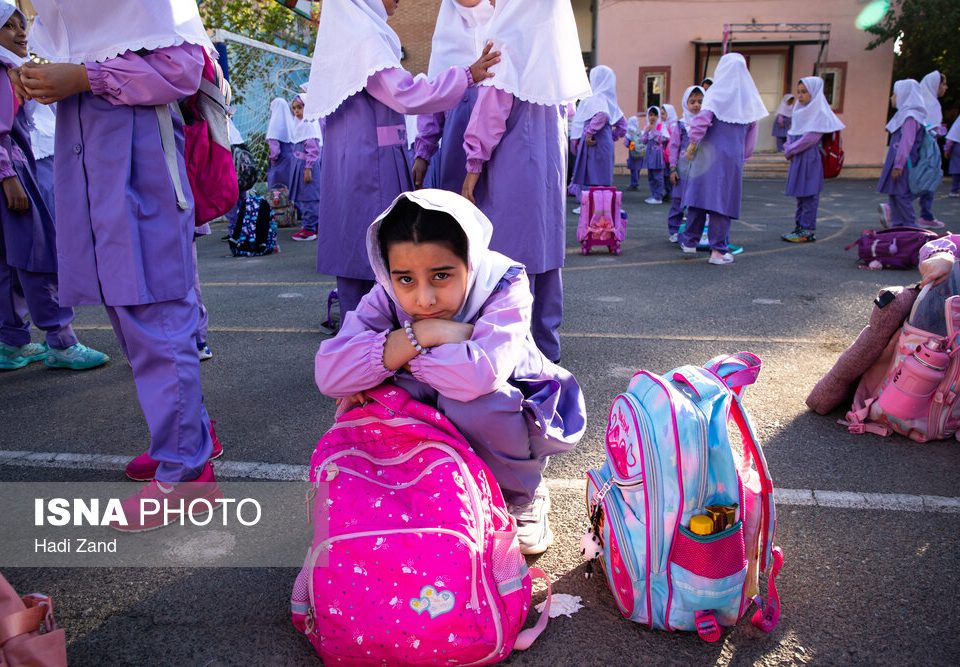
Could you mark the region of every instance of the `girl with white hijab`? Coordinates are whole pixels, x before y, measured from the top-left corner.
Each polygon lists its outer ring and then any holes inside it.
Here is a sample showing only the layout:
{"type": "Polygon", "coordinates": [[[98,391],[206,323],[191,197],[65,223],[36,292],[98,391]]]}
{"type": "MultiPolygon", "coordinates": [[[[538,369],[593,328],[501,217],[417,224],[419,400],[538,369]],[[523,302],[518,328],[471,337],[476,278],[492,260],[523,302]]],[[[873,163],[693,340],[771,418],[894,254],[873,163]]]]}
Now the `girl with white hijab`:
{"type": "MultiPolygon", "coordinates": [[[[942,108],[938,98],[943,96],[948,88],[945,75],[936,70],[926,75],[920,82],[920,90],[924,101],[926,130],[932,133],[937,138],[946,135],[946,128],[943,124],[942,108]]],[[[936,189],[922,193],[918,196],[921,213],[919,222],[921,226],[936,229],[944,227],[944,223],[937,219],[932,209],[936,191],[936,189]]]]}
{"type": "Polygon", "coordinates": [[[918,81],[911,79],[895,81],[890,103],[898,110],[885,127],[890,135],[885,163],[877,185],[877,192],[888,195],[888,202],[880,204],[881,225],[885,227],[902,226],[916,226],[916,217],[913,205],[914,195],[910,192],[907,174],[909,169],[908,160],[917,160],[926,117],[926,111],[918,81]]]}
{"type": "Polygon", "coordinates": [[[612,186],[614,171],[614,144],[625,135],[627,122],[618,104],[616,90],[616,75],[611,68],[601,65],[590,70],[590,84],[593,94],[580,102],[570,126],[570,149],[576,156],[568,192],[579,200],[581,191],[592,186],[612,186]]]}
{"type": "Polygon", "coordinates": [[[708,212],[710,216],[708,236],[711,252],[709,263],[717,265],[731,264],[734,260],[728,245],[731,218],[739,218],[742,198],[742,175],[744,162],[751,156],[756,143],[757,121],[769,115],[741,54],[729,52],[719,60],[711,85],[705,94],[701,112],[693,121],[689,130],[690,143],[686,155],[691,161],[689,178],[684,190],[684,203],[688,208],[688,225],[678,239],[683,252],[691,256],[695,254],[708,212]]]}
{"type": "MultiPolygon", "coordinates": [[[[447,112],[418,115],[413,174],[414,188],[437,188],[459,193],[466,175],[466,157],[463,147],[463,137],[478,93],[479,87],[470,87],[458,105],[447,112]]],[[[433,37],[428,76],[432,78],[452,66],[473,60],[484,48],[486,26],[495,10],[488,0],[442,0],[433,37]]]]}
{"type": "Polygon", "coordinates": [[[797,87],[797,101],[792,114],[792,123],[788,140],[784,146],[784,152],[789,164],[785,194],[797,198],[795,230],[781,236],[784,241],[798,243],[815,241],[816,220],[820,194],[823,188],[824,179],[822,161],[819,148],[823,136],[842,130],[845,126],[832,110],[823,93],[824,81],[820,77],[810,76],[801,79],[797,87]]]}
{"type": "Polygon", "coordinates": [[[796,103],[796,98],[794,94],[789,93],[784,95],[777,109],[775,119],[772,125],[771,135],[776,139],[777,152],[783,152],[786,141],[791,128],[793,111],[796,103]]]}
{"type": "Polygon", "coordinates": [[[56,195],[61,305],[104,304],[119,342],[131,364],[140,404],[151,435],[149,450],[131,461],[126,472],[132,479],[153,480],[122,504],[129,525],[115,527],[121,531],[157,528],[176,517],[141,516],[140,500],[182,502],[220,497],[209,458],[216,455],[209,419],[203,404],[198,353],[194,338],[198,320],[192,249],[195,224],[192,196],[183,155],[183,131],[178,113],[172,119],[177,150],[172,152],[183,191],[180,201],[168,170],[157,109],[196,92],[213,48],[200,19],[195,0],[127,0],[111,4],[106,12],[102,0],[31,0],[37,16],[32,35],[36,52],[51,63],[25,63],[19,70],[25,92],[42,103],[57,103],[56,195]]]}
{"type": "Polygon", "coordinates": [[[498,0],[485,35],[502,54],[502,62],[493,68],[496,77],[483,82],[463,140],[467,159],[467,174],[462,189],[463,195],[475,203],[494,224],[491,247],[525,264],[533,288],[534,298],[532,331],[536,343],[548,358],[556,362],[560,357],[559,327],[562,321],[563,303],[560,272],[565,256],[565,184],[567,147],[564,113],[567,103],[589,96],[590,92],[572,8],[569,0],[498,0]]]}
{"type": "Polygon", "coordinates": [[[341,312],[351,311],[374,285],[374,276],[364,251],[363,238],[367,226],[400,192],[413,190],[404,114],[444,112],[458,105],[469,87],[491,76],[487,70],[498,58],[487,49],[476,57],[452,65],[432,79],[412,75],[402,68],[400,39],[386,21],[398,10],[398,0],[326,0],[322,7],[309,82],[305,96],[304,120],[324,119],[324,168],[319,173],[319,199],[325,203],[319,213],[319,225],[325,231],[317,240],[317,272],[336,276],[341,312]]]}
{"type": "Polygon", "coordinates": [[[667,180],[673,185],[671,204],[667,219],[668,225],[668,238],[670,242],[677,243],[679,238],[679,230],[683,222],[685,205],[683,201],[683,192],[689,172],[689,163],[685,155],[689,142],[689,129],[693,120],[700,111],[705,91],[699,86],[695,85],[687,88],[684,92],[681,100],[682,116],[675,124],[671,131],[668,155],[669,176],[667,180]]]}
{"type": "Polygon", "coordinates": [[[347,315],[336,337],[321,344],[315,360],[315,382],[322,393],[340,399],[339,413],[363,398],[361,392],[387,382],[406,389],[415,399],[437,408],[456,426],[491,469],[517,522],[521,551],[526,554],[543,553],[553,540],[547,517],[549,503],[541,500],[542,472],[549,456],[570,450],[584,434],[585,406],[579,386],[570,372],[549,362],[532,342],[530,327],[532,297],[523,265],[488,248],[493,231],[490,221],[472,204],[458,194],[440,190],[426,189],[401,194],[368,229],[366,249],[378,283],[354,311],[347,315]]]}
{"type": "Polygon", "coordinates": [[[945,156],[949,159],[947,173],[952,176],[951,190],[948,196],[952,198],[960,197],[960,151],[957,147],[960,142],[960,117],[959,115],[950,128],[946,136],[946,141],[944,150],[945,156]]]}
{"type": "Polygon", "coordinates": [[[269,151],[269,160],[267,174],[267,182],[268,188],[275,188],[281,186],[287,187],[288,191],[292,190],[295,159],[293,155],[294,137],[298,123],[291,110],[291,105],[284,98],[278,97],[271,101],[270,110],[271,114],[268,125],[266,135],[269,151]]]}
{"type": "MultiPolygon", "coordinates": [[[[319,120],[305,120],[299,119],[294,135],[293,156],[295,160],[290,198],[301,215],[301,229],[291,236],[291,240],[297,242],[306,242],[316,240],[318,235],[319,200],[320,196],[319,181],[319,170],[321,162],[322,132],[319,120]]],[[[295,117],[299,114],[302,118],[304,105],[301,95],[296,96],[292,105],[295,117]]]]}

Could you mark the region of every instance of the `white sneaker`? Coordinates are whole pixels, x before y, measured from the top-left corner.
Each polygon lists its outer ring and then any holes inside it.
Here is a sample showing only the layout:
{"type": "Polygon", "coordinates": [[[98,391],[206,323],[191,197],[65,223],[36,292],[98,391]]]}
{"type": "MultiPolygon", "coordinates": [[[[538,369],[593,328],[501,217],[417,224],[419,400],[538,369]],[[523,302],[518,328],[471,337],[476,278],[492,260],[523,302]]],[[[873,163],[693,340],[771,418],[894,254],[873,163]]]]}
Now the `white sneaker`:
{"type": "Polygon", "coordinates": [[[729,252],[716,257],[711,256],[711,257],[708,261],[709,264],[716,265],[723,265],[730,264],[734,262],[734,256],[729,252]]]}
{"type": "Polygon", "coordinates": [[[880,203],[879,206],[880,223],[882,228],[889,228],[891,221],[891,214],[890,205],[887,203],[880,203]]]}
{"type": "Polygon", "coordinates": [[[644,200],[646,204],[657,205],[663,204],[662,199],[656,198],[651,196],[644,200]]]}
{"type": "Polygon", "coordinates": [[[960,192],[950,192],[948,195],[949,198],[960,198],[960,192]]]}
{"type": "Polygon", "coordinates": [[[534,499],[525,505],[508,505],[508,510],[517,522],[517,534],[521,553],[525,555],[536,555],[545,552],[552,544],[555,539],[549,524],[548,515],[550,508],[550,498],[548,489],[542,481],[536,491],[534,499]]]}
{"type": "Polygon", "coordinates": [[[680,236],[676,233],[669,235],[668,240],[672,243],[678,243],[678,236],[680,236]]]}
{"type": "Polygon", "coordinates": [[[680,243],[680,248],[684,254],[692,255],[696,255],[697,251],[697,247],[693,246],[685,246],[680,243]]]}

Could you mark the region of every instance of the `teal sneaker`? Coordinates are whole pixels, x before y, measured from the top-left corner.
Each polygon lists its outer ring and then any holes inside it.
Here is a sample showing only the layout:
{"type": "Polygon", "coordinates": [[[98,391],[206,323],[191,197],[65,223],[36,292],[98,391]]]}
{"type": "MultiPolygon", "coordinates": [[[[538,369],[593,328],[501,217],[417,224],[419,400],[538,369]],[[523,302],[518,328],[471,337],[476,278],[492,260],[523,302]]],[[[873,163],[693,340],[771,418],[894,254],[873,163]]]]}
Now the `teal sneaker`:
{"type": "Polygon", "coordinates": [[[45,360],[46,367],[55,368],[65,368],[75,370],[82,370],[91,369],[103,365],[110,359],[108,355],[87,347],[79,342],[70,347],[62,350],[50,347],[45,360]]]}
{"type": "Polygon", "coordinates": [[[31,362],[20,354],[20,348],[0,343],[0,370],[14,370],[25,367],[31,362]]]}
{"type": "Polygon", "coordinates": [[[47,357],[49,349],[47,342],[39,343],[31,342],[19,348],[19,355],[27,359],[29,363],[43,360],[47,357]]]}

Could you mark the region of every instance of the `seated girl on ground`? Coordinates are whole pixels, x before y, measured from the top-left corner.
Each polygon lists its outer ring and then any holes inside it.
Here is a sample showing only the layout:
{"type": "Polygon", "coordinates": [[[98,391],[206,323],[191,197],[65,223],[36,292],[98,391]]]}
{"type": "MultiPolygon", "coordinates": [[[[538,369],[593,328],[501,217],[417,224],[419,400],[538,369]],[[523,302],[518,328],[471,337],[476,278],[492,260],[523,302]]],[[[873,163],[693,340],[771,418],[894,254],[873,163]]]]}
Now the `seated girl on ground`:
{"type": "Polygon", "coordinates": [[[570,450],[585,432],[585,405],[578,383],[568,371],[550,362],[538,349],[531,338],[532,299],[524,266],[487,248],[493,231],[490,221],[464,197],[446,191],[429,189],[403,193],[367,230],[367,253],[378,283],[347,316],[337,337],[322,343],[316,356],[315,379],[320,391],[339,400],[341,410],[364,399],[362,392],[386,382],[405,388],[416,400],[435,406],[451,420],[492,471],[517,522],[521,551],[526,554],[543,553],[554,540],[548,523],[549,495],[541,476],[549,456],[570,450]]]}

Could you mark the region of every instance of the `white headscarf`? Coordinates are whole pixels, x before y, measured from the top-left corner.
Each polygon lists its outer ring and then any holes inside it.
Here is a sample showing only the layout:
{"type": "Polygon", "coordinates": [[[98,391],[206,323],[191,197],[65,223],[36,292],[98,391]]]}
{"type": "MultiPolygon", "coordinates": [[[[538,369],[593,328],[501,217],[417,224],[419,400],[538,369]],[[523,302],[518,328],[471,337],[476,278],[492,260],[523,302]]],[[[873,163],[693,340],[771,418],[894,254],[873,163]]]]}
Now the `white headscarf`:
{"type": "Polygon", "coordinates": [[[789,93],[784,95],[777,109],[776,114],[789,118],[791,118],[794,112],[796,103],[796,95],[789,93]]]}
{"type": "Polygon", "coordinates": [[[81,63],[93,61],[102,62],[129,51],[152,50],[188,43],[204,46],[212,52],[213,46],[202,23],[195,0],[125,0],[114,2],[99,0],[31,0],[38,15],[31,32],[31,47],[38,55],[55,62],[81,63]]]}
{"type": "Polygon", "coordinates": [[[943,121],[941,104],[938,99],[938,93],[942,78],[941,74],[937,69],[924,76],[920,83],[920,89],[924,104],[926,113],[926,124],[935,127],[939,127],[943,121]]]}
{"type": "Polygon", "coordinates": [[[56,121],[56,104],[44,105],[31,100],[25,103],[32,121],[32,127],[30,133],[31,148],[36,159],[43,159],[54,155],[54,144],[56,121]]]}
{"type": "Polygon", "coordinates": [[[629,118],[627,122],[627,132],[636,135],[640,135],[640,128],[639,119],[634,115],[629,118]]]}
{"type": "Polygon", "coordinates": [[[672,123],[678,121],[678,116],[675,108],[672,104],[666,103],[663,106],[663,108],[666,113],[666,123],[672,123]]]}
{"type": "Polygon", "coordinates": [[[590,71],[590,84],[593,94],[580,102],[570,126],[570,139],[578,139],[582,137],[584,126],[598,113],[607,113],[609,125],[612,125],[619,121],[624,115],[618,104],[616,92],[616,76],[613,70],[607,66],[599,65],[590,71]]]}
{"type": "Polygon", "coordinates": [[[900,128],[908,117],[914,118],[921,127],[925,125],[926,112],[923,99],[918,82],[912,79],[905,79],[895,82],[893,89],[897,99],[896,104],[897,111],[886,126],[887,131],[892,134],[900,128]]]}
{"type": "Polygon", "coordinates": [[[705,94],[702,110],[712,112],[717,119],[725,122],[739,124],[751,124],[769,115],[746,65],[746,61],[740,53],[728,53],[721,58],[715,71],[712,84],[705,94]]]}
{"type": "Polygon", "coordinates": [[[946,139],[956,143],[960,144],[960,115],[951,126],[946,136],[946,139]]]}
{"type": "Polygon", "coordinates": [[[293,142],[298,143],[311,139],[317,140],[318,145],[322,145],[322,133],[319,120],[306,120],[297,122],[293,142]]]}
{"type": "Polygon", "coordinates": [[[479,56],[484,46],[483,33],[485,26],[492,16],[495,8],[486,0],[482,0],[473,7],[465,7],[455,0],[442,0],[432,41],[431,53],[427,76],[432,79],[451,67],[471,65],[479,56]]]}
{"type": "MultiPolygon", "coordinates": [[[[649,115],[651,111],[655,111],[657,113],[658,123],[660,127],[659,132],[663,137],[670,137],[667,125],[667,120],[663,118],[663,115],[659,107],[655,105],[651,105],[647,110],[646,115],[646,122],[649,123],[649,115]]],[[[657,131],[655,126],[654,131],[657,131]]]]}
{"type": "MultiPolygon", "coordinates": [[[[11,0],[0,0],[0,28],[6,23],[14,13],[19,13],[26,29],[27,22],[25,17],[11,0]]],[[[0,62],[3,62],[14,67],[18,67],[25,63],[28,58],[19,56],[4,47],[0,46],[0,62]]]]}
{"type": "Polygon", "coordinates": [[[591,92],[583,63],[579,37],[571,3],[567,0],[498,0],[483,41],[493,41],[494,51],[501,51],[501,61],[490,70],[496,75],[480,83],[512,94],[520,100],[549,106],[556,106],[589,96],[591,92]]]}
{"type": "Polygon", "coordinates": [[[689,98],[693,93],[698,92],[702,95],[706,93],[700,85],[694,85],[689,87],[684,91],[681,102],[682,110],[682,123],[688,127],[697,115],[690,112],[687,107],[689,98]]]}
{"type": "Polygon", "coordinates": [[[307,92],[303,97],[305,104],[305,119],[316,119],[330,115],[347,99],[364,88],[370,76],[385,69],[400,68],[401,46],[399,37],[387,23],[387,14],[381,0],[325,0],[322,7],[307,92]]]}
{"type": "Polygon", "coordinates": [[[475,318],[509,268],[522,265],[497,252],[489,250],[489,245],[494,229],[488,218],[474,205],[458,194],[438,189],[423,189],[413,192],[401,193],[381,215],[369,226],[366,240],[369,261],[377,281],[399,308],[399,303],[393,288],[386,262],[381,254],[378,236],[382,221],[402,199],[407,199],[423,208],[447,213],[461,226],[468,240],[468,272],[467,293],[460,311],[454,319],[460,322],[470,322],[475,318]]]}
{"type": "Polygon", "coordinates": [[[266,134],[266,138],[275,140],[286,143],[291,143],[295,141],[297,126],[297,120],[293,114],[289,104],[285,99],[278,97],[273,100],[270,106],[271,114],[266,134]]]}
{"type": "Polygon", "coordinates": [[[801,78],[801,82],[812,96],[810,102],[804,106],[798,100],[793,112],[791,129],[789,131],[790,136],[799,136],[812,132],[827,134],[844,129],[845,125],[836,115],[831,108],[823,93],[824,83],[823,79],[817,76],[810,76],[801,78]]]}

